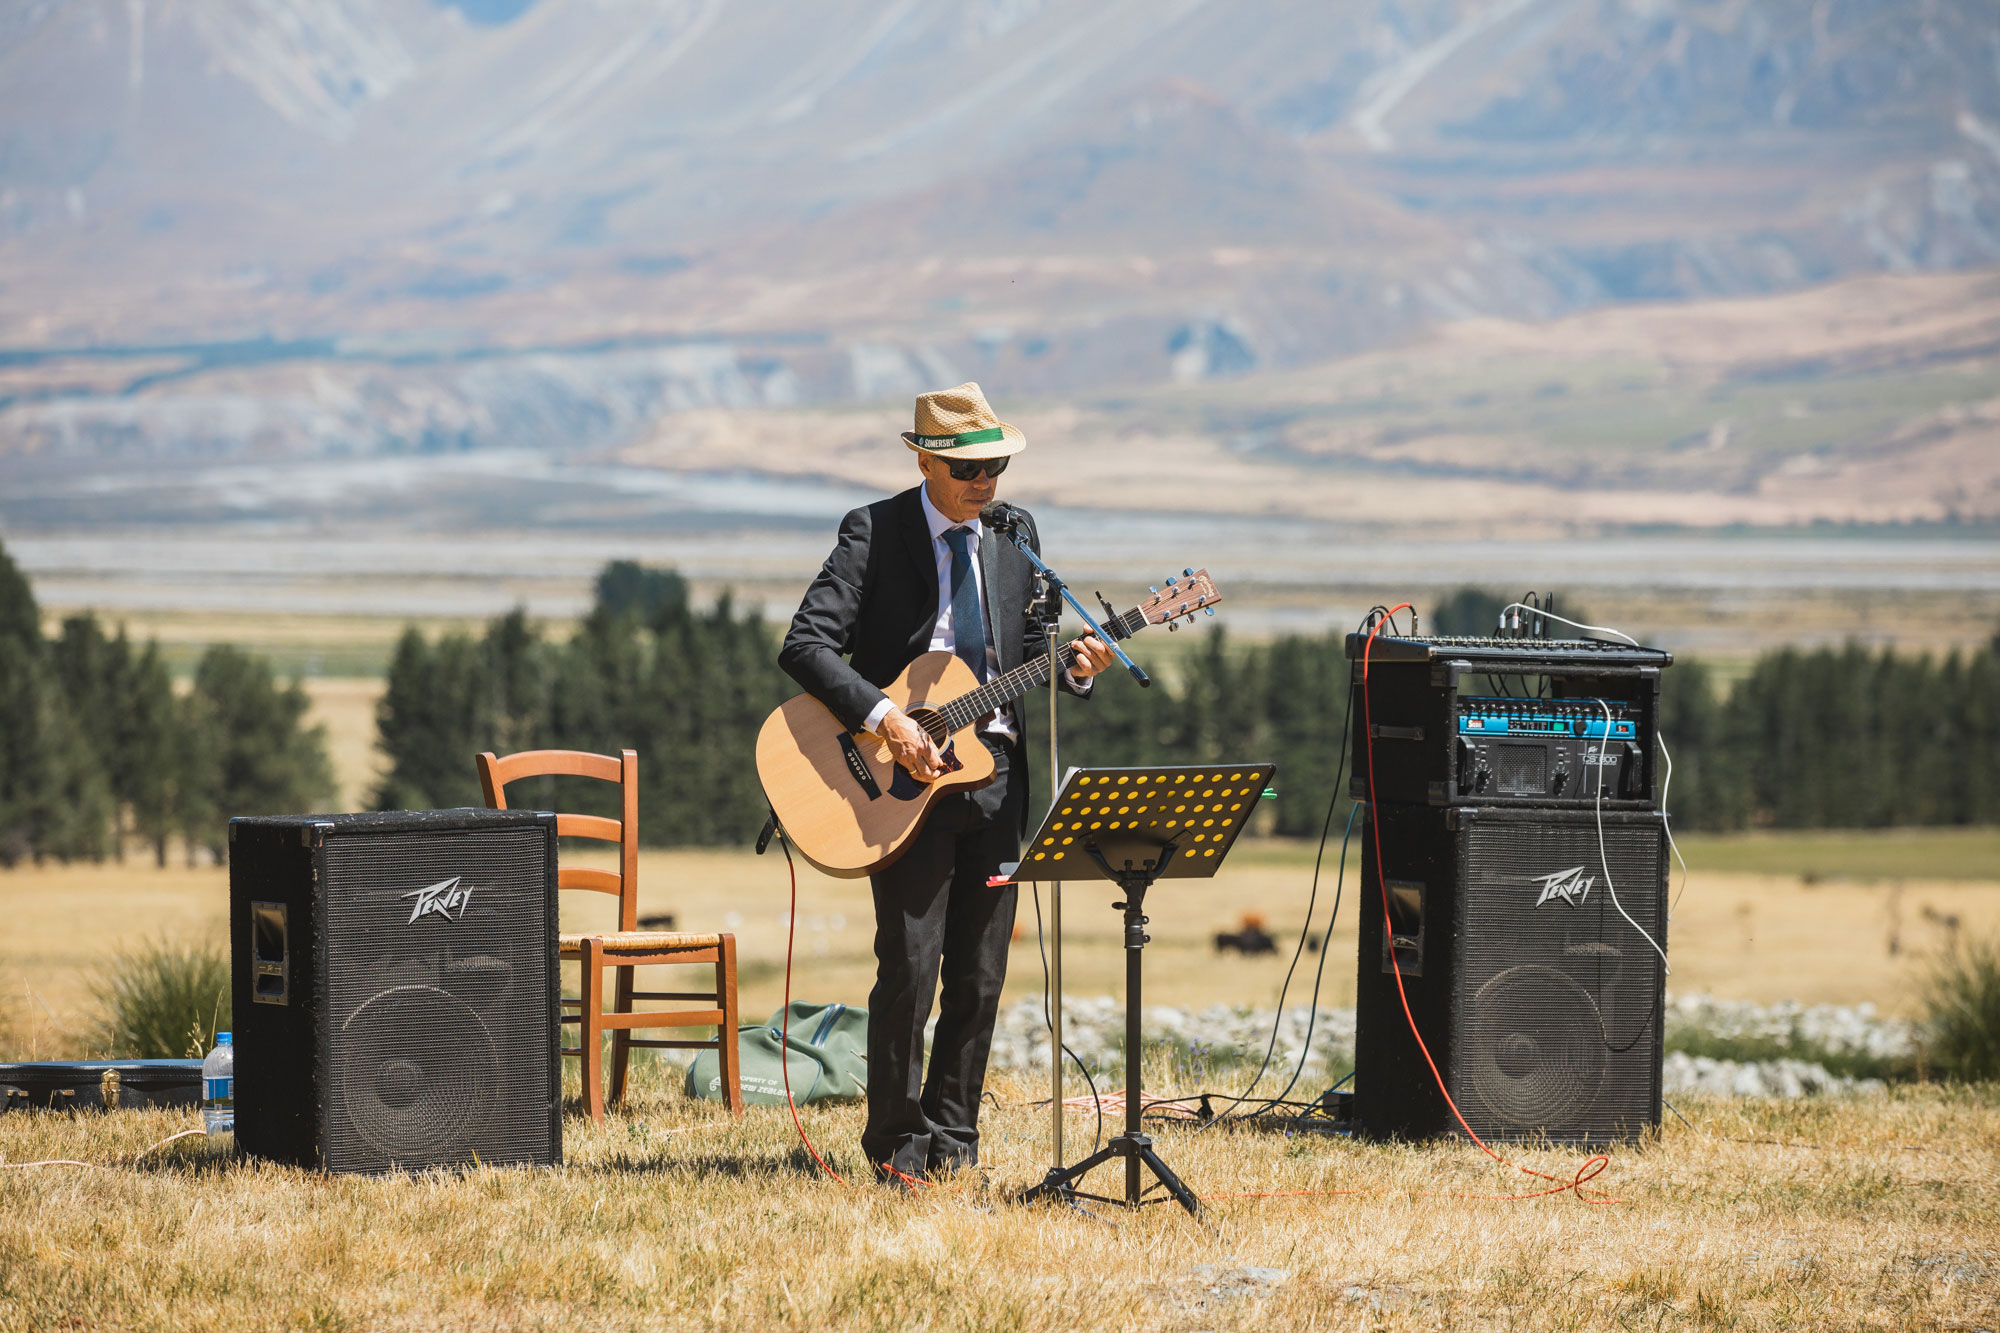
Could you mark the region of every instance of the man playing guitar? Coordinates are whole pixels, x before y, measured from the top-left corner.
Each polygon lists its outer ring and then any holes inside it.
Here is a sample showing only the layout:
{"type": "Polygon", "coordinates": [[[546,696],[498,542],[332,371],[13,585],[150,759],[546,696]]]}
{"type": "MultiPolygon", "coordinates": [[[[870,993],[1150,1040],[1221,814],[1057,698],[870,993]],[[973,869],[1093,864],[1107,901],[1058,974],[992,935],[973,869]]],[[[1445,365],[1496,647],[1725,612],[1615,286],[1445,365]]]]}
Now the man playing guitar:
{"type": "MultiPolygon", "coordinates": [[[[925,652],[954,652],[983,684],[1047,651],[1046,637],[1027,624],[1034,570],[1012,542],[979,526],[978,513],[995,495],[998,476],[1026,443],[1021,431],[997,420],[977,384],[918,396],[914,426],[902,439],[916,454],[922,485],[848,513],[833,550],[800,604],[780,651],[780,666],[851,731],[874,733],[911,777],[928,784],[960,763],[882,690],[925,652]]],[[[942,796],[898,858],[872,873],[877,978],[869,999],[868,1112],[861,1146],[882,1180],[896,1183],[977,1164],[979,1106],[1015,916],[1016,887],[987,885],[1000,863],[1017,859],[1028,816],[1023,709],[1018,698],[986,717],[977,733],[996,765],[990,785],[942,796]],[[924,1032],[941,970],[944,977],[928,1077],[923,1068],[924,1032]]],[[[1087,697],[1091,678],[1116,659],[1099,639],[1088,635],[1076,642],[1062,687],[1087,697]]],[[[1033,521],[1022,514],[1022,533],[1040,551],[1033,521]]]]}

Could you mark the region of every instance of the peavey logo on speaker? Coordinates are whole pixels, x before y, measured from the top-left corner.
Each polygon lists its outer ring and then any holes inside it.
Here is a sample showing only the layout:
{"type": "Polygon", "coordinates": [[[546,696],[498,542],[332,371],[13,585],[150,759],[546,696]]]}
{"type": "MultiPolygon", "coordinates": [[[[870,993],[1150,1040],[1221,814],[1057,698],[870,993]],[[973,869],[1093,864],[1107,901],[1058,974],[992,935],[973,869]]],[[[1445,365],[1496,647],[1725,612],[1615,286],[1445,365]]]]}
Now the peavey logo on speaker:
{"type": "Polygon", "coordinates": [[[474,886],[468,885],[460,887],[463,876],[457,876],[399,896],[416,900],[407,924],[413,924],[425,916],[438,915],[448,920],[461,919],[469,905],[474,886]]]}
{"type": "Polygon", "coordinates": [[[1538,877],[1531,877],[1531,882],[1542,886],[1534,907],[1538,908],[1556,899],[1561,899],[1574,908],[1582,905],[1594,883],[1594,876],[1583,875],[1585,867],[1581,865],[1538,877]]]}

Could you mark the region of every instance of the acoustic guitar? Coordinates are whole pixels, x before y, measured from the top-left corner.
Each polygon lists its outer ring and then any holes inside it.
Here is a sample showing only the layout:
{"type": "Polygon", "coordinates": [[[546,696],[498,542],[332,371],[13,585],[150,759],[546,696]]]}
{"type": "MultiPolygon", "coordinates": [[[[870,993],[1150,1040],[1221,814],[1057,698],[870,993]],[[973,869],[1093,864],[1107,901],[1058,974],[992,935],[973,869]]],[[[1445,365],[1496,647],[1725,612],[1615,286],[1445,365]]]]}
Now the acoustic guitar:
{"type": "MultiPolygon", "coordinates": [[[[869,732],[850,732],[816,699],[801,693],[775,710],[760,729],[755,760],[763,789],[787,838],[814,866],[836,877],[860,877],[891,863],[908,845],[936,800],[949,793],[985,786],[994,779],[995,762],[975,733],[982,719],[1071,666],[1074,645],[1062,644],[1052,657],[1043,654],[981,686],[965,662],[949,651],[928,652],[915,659],[883,692],[930,734],[942,752],[944,773],[932,783],[920,782],[894,761],[885,741],[869,732]]],[[[1149,625],[1170,624],[1214,607],[1221,599],[1206,570],[1187,573],[1127,612],[1103,623],[1110,638],[1125,639],[1149,625]]]]}

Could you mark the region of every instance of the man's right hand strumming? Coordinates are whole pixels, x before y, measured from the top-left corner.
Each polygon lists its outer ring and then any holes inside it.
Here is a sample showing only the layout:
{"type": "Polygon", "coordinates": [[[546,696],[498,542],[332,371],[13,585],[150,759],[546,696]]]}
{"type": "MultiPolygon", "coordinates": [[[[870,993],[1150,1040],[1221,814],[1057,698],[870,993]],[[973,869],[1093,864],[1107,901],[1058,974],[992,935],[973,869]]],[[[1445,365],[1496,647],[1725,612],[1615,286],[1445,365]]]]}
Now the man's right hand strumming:
{"type": "Polygon", "coordinates": [[[927,732],[900,708],[892,708],[882,719],[878,731],[888,746],[892,757],[918,780],[928,782],[936,780],[942,774],[942,756],[937,746],[927,732]]]}

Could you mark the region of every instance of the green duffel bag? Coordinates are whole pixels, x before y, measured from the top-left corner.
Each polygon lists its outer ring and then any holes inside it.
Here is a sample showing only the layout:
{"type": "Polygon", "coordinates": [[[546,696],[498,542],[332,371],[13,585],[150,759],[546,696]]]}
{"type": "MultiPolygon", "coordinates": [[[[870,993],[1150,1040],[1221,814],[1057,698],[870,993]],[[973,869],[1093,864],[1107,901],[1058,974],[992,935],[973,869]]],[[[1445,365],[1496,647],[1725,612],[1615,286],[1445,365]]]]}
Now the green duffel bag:
{"type": "MultiPolygon", "coordinates": [[[[792,1098],[796,1104],[863,1097],[866,1091],[867,1010],[846,1005],[794,1002],[790,1007],[788,1045],[782,1034],[787,1011],[780,1009],[763,1026],[738,1029],[740,1090],[745,1104],[751,1106],[782,1106],[787,1102],[785,1081],[788,1070],[792,1098]]],[[[703,1050],[690,1065],[686,1085],[687,1095],[713,1101],[724,1101],[718,1054],[703,1050]]]]}

